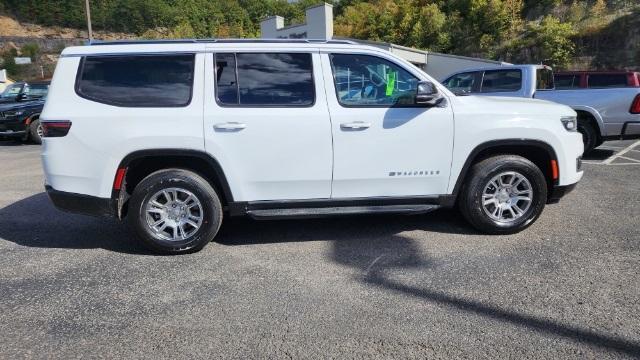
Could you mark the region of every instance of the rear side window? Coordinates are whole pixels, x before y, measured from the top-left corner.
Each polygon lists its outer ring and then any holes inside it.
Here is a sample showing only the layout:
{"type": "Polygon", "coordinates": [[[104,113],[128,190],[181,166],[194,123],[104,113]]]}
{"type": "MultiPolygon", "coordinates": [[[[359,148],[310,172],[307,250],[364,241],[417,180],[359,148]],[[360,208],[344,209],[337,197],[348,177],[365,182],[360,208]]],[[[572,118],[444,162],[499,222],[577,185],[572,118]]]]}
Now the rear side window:
{"type": "Polygon", "coordinates": [[[550,69],[544,68],[540,68],[542,69],[537,69],[536,74],[536,90],[554,90],[555,86],[553,71],[550,69]]]}
{"type": "Polygon", "coordinates": [[[257,106],[312,106],[315,101],[315,94],[312,70],[312,61],[311,54],[303,53],[239,53],[237,54],[216,54],[216,91],[217,101],[222,105],[257,106]]]}
{"type": "Polygon", "coordinates": [[[556,75],[555,78],[555,83],[556,89],[562,90],[566,90],[570,89],[579,88],[580,83],[580,79],[579,76],[575,75],[556,75]]]}
{"type": "Polygon", "coordinates": [[[178,107],[187,106],[191,101],[194,73],[195,54],[178,55],[149,55],[127,56],[86,56],[81,63],[76,83],[76,91],[81,97],[94,101],[106,104],[124,107],[178,107]]]}
{"type": "Polygon", "coordinates": [[[628,83],[627,76],[626,74],[590,74],[588,77],[588,86],[595,88],[618,87],[626,87],[628,83]]]}
{"type": "Polygon", "coordinates": [[[453,92],[457,94],[462,94],[469,93],[473,92],[477,72],[470,72],[466,73],[457,74],[453,76],[446,80],[443,84],[453,92]]]}
{"type": "Polygon", "coordinates": [[[490,71],[485,71],[483,76],[481,92],[483,93],[506,92],[517,91],[521,89],[522,81],[522,74],[521,70],[492,70],[490,71]]]}

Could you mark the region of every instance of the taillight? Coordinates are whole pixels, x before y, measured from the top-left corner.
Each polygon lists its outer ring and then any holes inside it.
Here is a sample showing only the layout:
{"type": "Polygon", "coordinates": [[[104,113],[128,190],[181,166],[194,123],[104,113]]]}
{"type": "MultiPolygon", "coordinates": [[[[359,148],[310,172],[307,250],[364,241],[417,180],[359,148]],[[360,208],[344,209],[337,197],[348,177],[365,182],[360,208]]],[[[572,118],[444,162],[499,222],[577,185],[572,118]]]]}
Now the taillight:
{"type": "Polygon", "coordinates": [[[69,121],[43,121],[41,122],[43,133],[43,137],[63,137],[67,135],[71,127],[72,123],[69,121]]]}
{"type": "Polygon", "coordinates": [[[630,113],[635,114],[640,114],[640,94],[636,96],[632,104],[630,109],[630,113]]]}

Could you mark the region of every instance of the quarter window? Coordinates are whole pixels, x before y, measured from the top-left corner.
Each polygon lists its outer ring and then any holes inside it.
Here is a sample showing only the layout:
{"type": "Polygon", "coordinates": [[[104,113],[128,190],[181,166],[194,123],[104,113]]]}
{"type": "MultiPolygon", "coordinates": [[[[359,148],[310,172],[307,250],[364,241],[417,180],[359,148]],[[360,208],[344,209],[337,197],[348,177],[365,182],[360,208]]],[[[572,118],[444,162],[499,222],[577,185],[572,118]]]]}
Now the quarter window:
{"type": "Polygon", "coordinates": [[[345,106],[380,106],[384,107],[399,106],[410,106],[415,105],[415,101],[418,79],[399,66],[381,58],[365,55],[343,54],[334,54],[330,56],[336,91],[339,103],[345,106]]]}
{"type": "Polygon", "coordinates": [[[76,91],[80,96],[94,101],[117,106],[128,107],[181,107],[190,104],[193,85],[195,54],[185,54],[183,55],[149,55],[127,56],[87,56],[82,61],[76,84],[76,91]]]}
{"type": "Polygon", "coordinates": [[[309,106],[314,104],[315,96],[312,69],[312,61],[311,54],[301,53],[239,53],[237,54],[216,54],[216,94],[218,102],[223,105],[258,106],[309,106]]]}

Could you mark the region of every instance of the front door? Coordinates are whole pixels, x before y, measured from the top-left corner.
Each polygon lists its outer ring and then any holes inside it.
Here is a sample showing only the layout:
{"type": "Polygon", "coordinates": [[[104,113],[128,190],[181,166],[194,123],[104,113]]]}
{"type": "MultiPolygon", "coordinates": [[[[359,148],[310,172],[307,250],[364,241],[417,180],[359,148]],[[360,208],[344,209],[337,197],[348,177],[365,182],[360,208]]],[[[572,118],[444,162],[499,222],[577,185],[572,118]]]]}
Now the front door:
{"type": "Polygon", "coordinates": [[[446,101],[439,107],[419,107],[415,105],[415,95],[418,82],[427,78],[416,69],[411,69],[409,65],[398,65],[392,57],[385,58],[382,54],[355,54],[326,52],[322,54],[324,77],[327,84],[327,99],[331,115],[334,149],[334,164],[332,194],[333,198],[386,197],[405,197],[446,194],[450,172],[454,132],[453,115],[450,105],[446,101]]]}
{"type": "Polygon", "coordinates": [[[332,168],[332,143],[330,122],[318,52],[306,49],[283,52],[219,52],[215,54],[207,54],[204,119],[205,148],[220,164],[227,178],[235,201],[310,199],[326,199],[330,197],[332,168]]]}

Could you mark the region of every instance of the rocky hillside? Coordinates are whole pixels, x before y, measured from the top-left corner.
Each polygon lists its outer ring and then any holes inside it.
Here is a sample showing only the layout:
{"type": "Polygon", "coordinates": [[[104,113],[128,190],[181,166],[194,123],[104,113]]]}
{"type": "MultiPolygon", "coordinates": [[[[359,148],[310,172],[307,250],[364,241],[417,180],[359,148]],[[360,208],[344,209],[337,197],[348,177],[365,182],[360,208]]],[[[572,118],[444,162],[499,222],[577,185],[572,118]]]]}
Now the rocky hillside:
{"type": "MultiPolygon", "coordinates": [[[[27,80],[46,79],[51,77],[59,54],[67,46],[83,44],[88,37],[87,31],[77,29],[60,27],[51,27],[19,22],[8,16],[0,15],[0,52],[2,56],[0,68],[4,67],[8,69],[11,77],[17,80],[27,80]],[[10,59],[14,56],[32,57],[32,65],[14,65],[10,59]]],[[[123,39],[135,37],[135,35],[124,33],[117,33],[98,31],[95,36],[101,39],[123,39]]]]}

